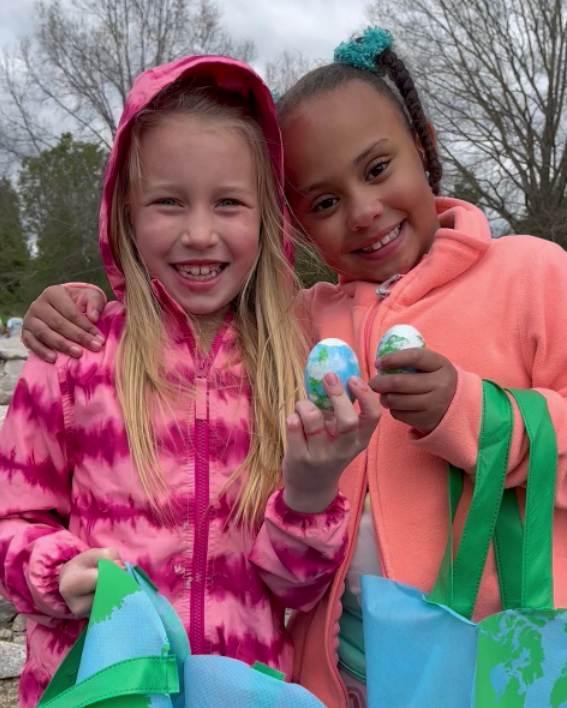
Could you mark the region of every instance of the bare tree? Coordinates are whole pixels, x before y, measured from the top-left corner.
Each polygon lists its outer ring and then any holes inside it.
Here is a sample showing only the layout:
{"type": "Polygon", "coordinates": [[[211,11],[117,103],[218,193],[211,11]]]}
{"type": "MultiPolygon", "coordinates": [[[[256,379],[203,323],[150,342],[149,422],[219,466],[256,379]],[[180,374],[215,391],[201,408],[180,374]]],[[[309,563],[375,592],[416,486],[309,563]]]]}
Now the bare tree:
{"type": "Polygon", "coordinates": [[[265,69],[265,80],[267,84],[274,93],[281,95],[294,84],[316,64],[309,61],[301,52],[297,51],[285,50],[272,62],[267,63],[265,69]]]}
{"type": "Polygon", "coordinates": [[[0,67],[0,78],[7,94],[0,117],[0,147],[18,156],[30,151],[37,152],[53,142],[54,134],[60,135],[63,127],[90,140],[109,145],[116,130],[118,117],[135,78],[143,70],[189,54],[222,54],[250,61],[255,55],[252,41],[235,42],[223,27],[220,9],[212,0],[74,0],[72,8],[56,0],[40,0],[38,7],[38,26],[33,37],[22,42],[15,55],[5,57],[0,67]]]}
{"type": "Polygon", "coordinates": [[[567,0],[405,0],[375,0],[367,10],[371,22],[391,29],[402,53],[414,60],[412,68],[441,139],[443,151],[457,189],[507,223],[517,233],[531,233],[567,246],[567,0]]]}

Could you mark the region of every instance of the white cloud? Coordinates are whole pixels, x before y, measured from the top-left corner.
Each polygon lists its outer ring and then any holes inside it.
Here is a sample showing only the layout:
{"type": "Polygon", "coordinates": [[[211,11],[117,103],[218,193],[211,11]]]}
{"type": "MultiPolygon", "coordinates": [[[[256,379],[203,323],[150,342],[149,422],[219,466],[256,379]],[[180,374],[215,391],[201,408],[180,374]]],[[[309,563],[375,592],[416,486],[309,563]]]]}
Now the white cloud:
{"type": "MultiPolygon", "coordinates": [[[[220,0],[219,4],[223,9],[226,28],[236,39],[250,38],[256,43],[258,50],[257,69],[286,49],[299,50],[309,58],[330,60],[335,46],[365,25],[364,17],[367,0],[220,0]]],[[[0,48],[12,45],[32,31],[35,15],[35,0],[0,0],[0,48]]]]}
{"type": "Polygon", "coordinates": [[[225,15],[226,26],[234,36],[240,38],[249,37],[255,41],[258,49],[258,65],[262,65],[286,49],[299,50],[309,58],[331,60],[333,50],[338,43],[348,38],[355,31],[365,27],[365,8],[368,0],[264,0],[225,0],[222,4],[225,15]]]}
{"type": "Polygon", "coordinates": [[[0,0],[0,47],[15,45],[18,40],[31,33],[34,24],[35,10],[35,4],[34,0],[0,0]]]}

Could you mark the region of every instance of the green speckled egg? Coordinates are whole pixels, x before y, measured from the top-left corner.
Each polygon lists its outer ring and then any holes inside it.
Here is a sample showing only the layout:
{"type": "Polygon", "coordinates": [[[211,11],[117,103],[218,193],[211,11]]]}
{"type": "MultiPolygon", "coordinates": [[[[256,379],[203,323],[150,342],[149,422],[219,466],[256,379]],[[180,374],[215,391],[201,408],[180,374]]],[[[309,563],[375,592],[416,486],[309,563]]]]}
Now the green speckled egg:
{"type": "MultiPolygon", "coordinates": [[[[378,345],[376,359],[390,353],[410,348],[423,348],[426,346],[423,338],[416,328],[410,325],[395,325],[387,331],[382,337],[378,345]]],[[[417,373],[416,369],[408,367],[386,370],[379,370],[379,374],[406,373],[417,373]]]]}

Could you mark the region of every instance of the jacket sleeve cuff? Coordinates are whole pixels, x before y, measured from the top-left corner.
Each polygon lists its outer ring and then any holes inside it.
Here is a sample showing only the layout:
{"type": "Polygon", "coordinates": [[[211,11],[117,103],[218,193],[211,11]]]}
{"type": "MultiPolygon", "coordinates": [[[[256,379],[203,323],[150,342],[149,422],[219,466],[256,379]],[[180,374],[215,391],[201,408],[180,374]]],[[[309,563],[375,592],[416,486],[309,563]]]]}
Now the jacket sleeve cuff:
{"type": "Polygon", "coordinates": [[[38,611],[43,614],[60,619],[74,618],[68,607],[59,592],[59,574],[64,564],[90,548],[67,530],[36,539],[30,558],[26,575],[26,581],[34,603],[38,611]]]}
{"type": "Polygon", "coordinates": [[[434,430],[425,436],[412,427],[410,431],[410,440],[415,445],[459,468],[470,474],[474,474],[476,467],[482,407],[482,379],[477,375],[457,368],[457,385],[453,399],[443,418],[434,430]]]}
{"type": "Polygon", "coordinates": [[[269,500],[265,516],[282,528],[296,529],[301,532],[307,533],[311,530],[315,530],[318,534],[322,529],[329,529],[341,524],[348,514],[349,504],[345,496],[339,492],[325,511],[315,514],[308,514],[294,511],[287,506],[283,498],[283,489],[279,489],[269,500]]]}
{"type": "Polygon", "coordinates": [[[255,541],[250,558],[266,585],[285,607],[306,611],[315,606],[327,589],[336,571],[344,560],[347,544],[348,501],[342,494],[338,494],[333,502],[324,512],[317,514],[301,514],[288,508],[282,499],[283,490],[279,490],[269,499],[263,525],[255,541]]]}

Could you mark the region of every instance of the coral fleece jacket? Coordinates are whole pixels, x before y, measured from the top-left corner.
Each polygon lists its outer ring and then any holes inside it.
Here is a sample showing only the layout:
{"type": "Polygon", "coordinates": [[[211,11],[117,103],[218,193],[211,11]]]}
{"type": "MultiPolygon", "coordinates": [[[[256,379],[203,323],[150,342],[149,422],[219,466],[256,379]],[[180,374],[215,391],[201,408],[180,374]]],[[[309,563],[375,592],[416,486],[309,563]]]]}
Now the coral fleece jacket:
{"type": "MultiPolygon", "coordinates": [[[[383,333],[395,324],[411,324],[421,332],[429,348],[447,357],[459,371],[455,397],[437,429],[424,437],[385,412],[366,454],[359,457],[342,476],[340,489],[350,501],[349,546],[345,562],[324,599],[310,613],[294,616],[295,678],[319,696],[329,708],[347,708],[346,696],[336,670],[336,648],[341,596],[365,493],[368,487],[380,556],[386,576],[428,591],[432,588],[447,540],[447,461],[469,473],[456,524],[458,538],[470,500],[481,416],[481,379],[486,378],[510,388],[536,389],[546,398],[557,435],[559,455],[554,528],[554,570],[556,606],[567,606],[567,253],[554,243],[528,236],[491,237],[488,221],[476,207],[455,200],[441,199],[436,202],[441,226],[430,251],[416,267],[392,285],[385,298],[374,283],[341,281],[338,286],[320,283],[305,295],[315,330],[314,338],[341,337],[357,351],[363,376],[373,377],[376,348],[383,333]]],[[[523,503],[527,442],[517,409],[507,485],[516,487],[523,503]]],[[[475,615],[477,619],[500,610],[500,602],[494,563],[491,557],[484,576],[475,615]]]]}

